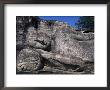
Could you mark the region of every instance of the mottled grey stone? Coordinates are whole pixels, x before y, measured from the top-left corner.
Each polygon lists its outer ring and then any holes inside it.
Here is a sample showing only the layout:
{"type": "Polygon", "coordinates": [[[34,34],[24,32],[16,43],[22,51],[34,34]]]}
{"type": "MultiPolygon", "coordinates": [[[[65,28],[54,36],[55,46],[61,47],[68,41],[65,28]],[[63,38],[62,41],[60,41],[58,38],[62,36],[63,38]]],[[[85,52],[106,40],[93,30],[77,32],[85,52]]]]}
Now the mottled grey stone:
{"type": "Polygon", "coordinates": [[[42,64],[41,63],[42,59],[39,53],[35,51],[35,50],[30,48],[26,48],[26,49],[21,50],[18,56],[17,57],[17,72],[30,71],[34,71],[40,69],[40,68],[42,64]]]}
{"type": "Polygon", "coordinates": [[[62,73],[71,73],[75,74],[93,73],[94,69],[94,33],[84,33],[80,31],[75,31],[75,29],[64,22],[55,21],[51,26],[48,25],[48,21],[36,19],[35,17],[23,16],[19,16],[18,18],[17,16],[16,25],[17,25],[16,29],[17,33],[16,35],[17,57],[17,62],[16,64],[17,68],[17,72],[21,72],[42,73],[57,73],[55,74],[62,73]],[[43,66],[44,64],[44,68],[43,66]]]}

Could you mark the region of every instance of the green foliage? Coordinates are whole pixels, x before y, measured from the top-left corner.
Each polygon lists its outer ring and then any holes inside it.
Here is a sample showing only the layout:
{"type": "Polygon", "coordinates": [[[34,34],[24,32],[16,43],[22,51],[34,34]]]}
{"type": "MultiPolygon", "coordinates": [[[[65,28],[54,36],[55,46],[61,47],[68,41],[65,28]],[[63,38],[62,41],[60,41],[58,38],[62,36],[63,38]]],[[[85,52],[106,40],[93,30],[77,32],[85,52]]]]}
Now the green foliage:
{"type": "Polygon", "coordinates": [[[81,16],[79,20],[76,24],[76,28],[77,26],[78,30],[90,31],[94,32],[94,16],[82,16],[82,18],[81,16]]]}
{"type": "Polygon", "coordinates": [[[55,20],[47,20],[47,25],[49,26],[53,26],[55,22],[55,20]]]}

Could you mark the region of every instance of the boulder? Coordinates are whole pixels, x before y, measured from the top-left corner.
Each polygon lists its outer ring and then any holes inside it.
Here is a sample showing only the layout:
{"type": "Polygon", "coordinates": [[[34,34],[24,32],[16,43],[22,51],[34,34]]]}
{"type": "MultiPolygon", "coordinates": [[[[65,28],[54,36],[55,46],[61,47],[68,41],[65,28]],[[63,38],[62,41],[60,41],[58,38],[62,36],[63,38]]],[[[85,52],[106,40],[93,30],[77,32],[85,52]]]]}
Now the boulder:
{"type": "Polygon", "coordinates": [[[17,66],[17,73],[22,72],[30,72],[35,71],[41,68],[42,64],[41,61],[42,63],[42,58],[39,53],[34,50],[35,49],[29,48],[25,48],[27,49],[22,49],[19,53],[19,55],[17,57],[17,64],[16,62],[17,66]]]}
{"type": "Polygon", "coordinates": [[[29,27],[31,28],[28,28],[26,36],[26,45],[27,45],[34,48],[39,49],[43,49],[44,50],[49,49],[51,41],[50,37],[46,34],[42,32],[38,32],[34,27],[29,27]]]}
{"type": "MultiPolygon", "coordinates": [[[[74,38],[79,38],[79,36],[75,37],[77,36],[73,36],[75,35],[67,30],[58,30],[57,32],[56,30],[54,41],[53,39],[52,48],[52,52],[55,53],[63,55],[67,57],[77,57],[83,59],[81,60],[89,61],[93,61],[93,58],[90,58],[94,56],[93,50],[94,50],[93,47],[94,46],[93,43],[84,42],[82,42],[86,44],[85,45],[80,42],[78,42],[80,41],[74,38]],[[92,51],[92,52],[90,50],[93,49],[92,51]],[[87,52],[91,52],[91,53],[89,53],[87,52]]],[[[80,35],[81,37],[81,34],[80,35]]]]}
{"type": "Polygon", "coordinates": [[[60,62],[60,63],[70,65],[68,64],[73,65],[79,65],[80,66],[84,64],[86,62],[81,59],[81,58],[73,56],[69,57],[65,56],[64,54],[62,55],[63,54],[58,54],[50,52],[45,51],[41,49],[36,49],[36,51],[40,53],[42,57],[51,62],[52,61],[54,60],[60,62]]]}

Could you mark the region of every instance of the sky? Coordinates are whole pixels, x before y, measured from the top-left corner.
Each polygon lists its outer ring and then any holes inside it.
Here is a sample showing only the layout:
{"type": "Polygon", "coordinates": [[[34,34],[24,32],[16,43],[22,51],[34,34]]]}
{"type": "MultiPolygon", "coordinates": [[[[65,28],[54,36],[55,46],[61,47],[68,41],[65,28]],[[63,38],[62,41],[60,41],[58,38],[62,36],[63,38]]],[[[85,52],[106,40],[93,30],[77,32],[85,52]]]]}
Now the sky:
{"type": "Polygon", "coordinates": [[[80,16],[38,16],[42,19],[47,20],[56,20],[60,21],[67,22],[69,25],[74,27],[76,22],[79,20],[80,16]]]}

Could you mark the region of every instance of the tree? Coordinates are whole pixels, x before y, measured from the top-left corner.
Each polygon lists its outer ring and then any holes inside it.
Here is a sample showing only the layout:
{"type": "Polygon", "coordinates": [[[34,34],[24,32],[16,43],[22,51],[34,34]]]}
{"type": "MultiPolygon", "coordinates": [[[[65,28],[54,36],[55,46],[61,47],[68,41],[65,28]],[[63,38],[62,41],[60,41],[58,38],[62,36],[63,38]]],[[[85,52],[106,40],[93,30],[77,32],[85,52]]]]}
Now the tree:
{"type": "Polygon", "coordinates": [[[53,26],[56,20],[47,20],[47,25],[49,26],[53,26]]]}
{"type": "Polygon", "coordinates": [[[94,32],[94,16],[81,16],[77,23],[76,22],[76,26],[78,29],[79,30],[87,31],[94,32]]]}

